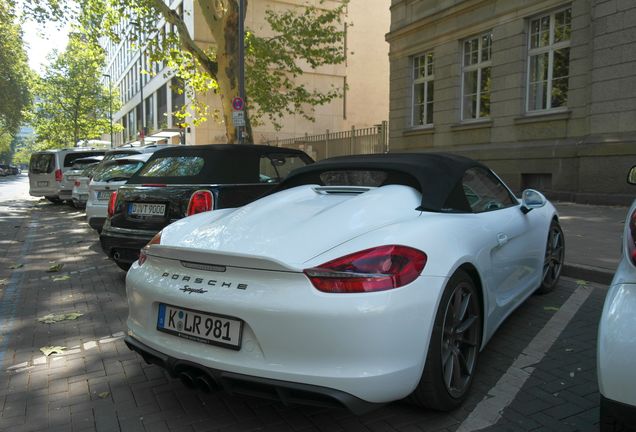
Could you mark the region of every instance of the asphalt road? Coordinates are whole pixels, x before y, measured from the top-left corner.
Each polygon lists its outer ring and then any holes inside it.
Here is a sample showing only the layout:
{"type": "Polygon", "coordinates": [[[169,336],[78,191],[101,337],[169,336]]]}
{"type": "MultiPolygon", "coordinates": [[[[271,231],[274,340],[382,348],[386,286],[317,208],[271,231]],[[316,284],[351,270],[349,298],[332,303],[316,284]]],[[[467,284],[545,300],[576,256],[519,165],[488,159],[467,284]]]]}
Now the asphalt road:
{"type": "Polygon", "coordinates": [[[70,207],[28,198],[27,176],[0,178],[0,431],[255,431],[474,431],[598,431],[598,397],[595,358],[596,332],[606,287],[571,278],[563,278],[556,290],[544,296],[533,296],[507,319],[481,354],[475,381],[468,402],[452,413],[440,413],[411,406],[404,402],[395,402],[363,416],[355,416],[343,410],[296,406],[288,407],[276,402],[218,393],[206,394],[188,389],[155,366],[147,365],[122,343],[127,313],[124,273],[102,255],[96,234],[86,224],[82,213],[70,207]],[[83,313],[79,318],[47,325],[37,320],[48,313],[83,313]],[[45,357],[39,349],[46,346],[66,347],[61,353],[45,357]],[[46,272],[56,264],[64,264],[58,272],[46,272]]]}

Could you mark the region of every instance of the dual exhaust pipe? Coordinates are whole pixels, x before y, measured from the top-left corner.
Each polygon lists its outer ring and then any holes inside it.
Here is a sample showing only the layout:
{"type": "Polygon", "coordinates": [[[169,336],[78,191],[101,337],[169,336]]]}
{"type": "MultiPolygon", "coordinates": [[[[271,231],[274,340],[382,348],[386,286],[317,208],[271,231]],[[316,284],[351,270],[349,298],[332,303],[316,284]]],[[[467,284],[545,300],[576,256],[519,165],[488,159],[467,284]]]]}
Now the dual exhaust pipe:
{"type": "Polygon", "coordinates": [[[196,388],[206,393],[210,393],[219,389],[219,387],[214,380],[211,379],[205,372],[198,370],[194,368],[190,368],[185,370],[178,373],[178,377],[186,387],[193,389],[196,388]]]}

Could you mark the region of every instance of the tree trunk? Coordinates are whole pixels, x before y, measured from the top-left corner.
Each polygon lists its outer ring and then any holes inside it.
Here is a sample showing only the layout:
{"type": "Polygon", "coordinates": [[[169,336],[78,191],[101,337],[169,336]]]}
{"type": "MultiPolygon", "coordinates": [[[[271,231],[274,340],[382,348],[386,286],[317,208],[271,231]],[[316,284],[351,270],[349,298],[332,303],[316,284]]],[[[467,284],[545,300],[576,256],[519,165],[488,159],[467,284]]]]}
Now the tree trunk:
{"type": "MultiPolygon", "coordinates": [[[[215,40],[218,70],[216,78],[219,86],[219,92],[221,99],[222,111],[226,129],[227,143],[236,143],[238,138],[232,119],[233,108],[232,100],[240,95],[239,82],[239,42],[238,28],[239,18],[238,0],[218,0],[214,2],[207,0],[199,0],[203,14],[215,40]]],[[[247,109],[245,114],[247,137],[246,142],[253,142],[251,127],[247,109]]],[[[247,7],[247,0],[244,1],[247,7]]]]}

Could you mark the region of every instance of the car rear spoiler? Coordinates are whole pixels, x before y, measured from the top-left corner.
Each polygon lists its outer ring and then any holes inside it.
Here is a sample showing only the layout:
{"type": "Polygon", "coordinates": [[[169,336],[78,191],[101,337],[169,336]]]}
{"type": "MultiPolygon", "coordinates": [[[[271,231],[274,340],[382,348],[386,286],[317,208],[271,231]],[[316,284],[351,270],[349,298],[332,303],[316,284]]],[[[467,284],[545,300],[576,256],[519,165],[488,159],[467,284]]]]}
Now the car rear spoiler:
{"type": "Polygon", "coordinates": [[[285,264],[272,258],[246,254],[240,254],[228,252],[222,253],[211,252],[206,250],[162,245],[151,245],[146,251],[147,255],[167,259],[180,261],[184,267],[203,270],[218,271],[225,271],[225,267],[232,267],[272,271],[301,273],[303,268],[296,268],[285,264]]]}

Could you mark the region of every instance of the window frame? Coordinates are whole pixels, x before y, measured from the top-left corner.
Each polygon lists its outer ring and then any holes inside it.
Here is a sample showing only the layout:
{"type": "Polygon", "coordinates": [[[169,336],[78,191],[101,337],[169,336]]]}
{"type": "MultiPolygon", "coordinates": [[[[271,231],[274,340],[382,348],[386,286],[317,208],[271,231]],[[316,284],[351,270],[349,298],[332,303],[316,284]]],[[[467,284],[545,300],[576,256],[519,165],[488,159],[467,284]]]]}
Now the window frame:
{"type": "Polygon", "coordinates": [[[411,120],[410,124],[412,128],[431,128],[434,124],[433,116],[434,112],[434,107],[435,57],[434,50],[430,49],[421,54],[413,56],[410,63],[411,75],[411,102],[410,106],[411,114],[411,120]],[[423,119],[424,123],[420,124],[416,122],[416,118],[415,114],[416,108],[416,92],[415,90],[417,85],[424,85],[424,90],[423,109],[423,119]],[[427,121],[429,114],[428,108],[429,82],[433,85],[433,97],[430,101],[432,110],[430,123],[427,121]],[[419,62],[424,61],[423,71],[425,72],[423,77],[416,77],[416,60],[419,62]],[[431,59],[430,63],[432,72],[429,75],[429,55],[431,59]]]}
{"type": "Polygon", "coordinates": [[[490,29],[462,40],[461,57],[461,73],[460,120],[463,122],[472,122],[483,121],[491,118],[490,104],[491,88],[489,92],[489,111],[487,116],[481,116],[481,94],[482,96],[481,82],[482,72],[484,68],[490,68],[492,82],[492,53],[493,33],[492,29],[490,29]],[[477,76],[476,81],[477,85],[476,100],[476,117],[465,118],[464,114],[465,94],[465,73],[477,70],[477,76]],[[465,64],[466,56],[466,42],[473,40],[477,38],[478,44],[477,48],[478,58],[477,63],[468,65],[465,64]],[[483,36],[489,36],[490,43],[488,60],[483,61],[482,57],[483,51],[483,36]]]}
{"type": "MultiPolygon", "coordinates": [[[[557,107],[552,107],[552,98],[554,63],[554,52],[566,48],[571,49],[572,17],[572,4],[568,5],[531,17],[527,21],[527,42],[526,46],[527,52],[526,83],[526,96],[525,111],[530,114],[560,111],[567,111],[567,97],[565,105],[557,107]],[[546,105],[540,108],[530,109],[531,77],[531,58],[539,55],[548,53],[548,67],[546,81],[546,105]],[[532,48],[532,23],[535,21],[540,21],[547,16],[549,17],[548,42],[547,46],[532,48]],[[569,9],[570,11],[570,36],[568,40],[555,42],[556,15],[569,9]]],[[[571,58],[568,58],[568,97],[570,88],[569,89],[570,68],[571,58]]]]}

